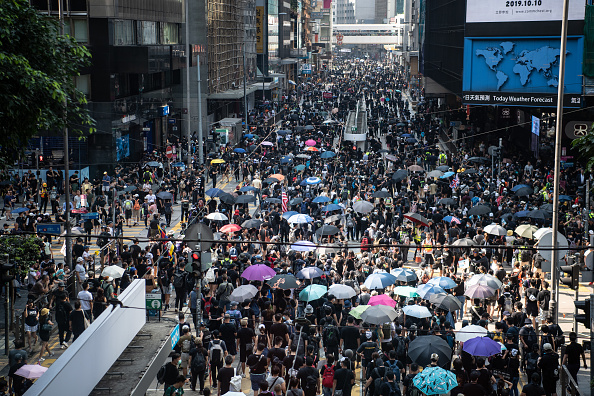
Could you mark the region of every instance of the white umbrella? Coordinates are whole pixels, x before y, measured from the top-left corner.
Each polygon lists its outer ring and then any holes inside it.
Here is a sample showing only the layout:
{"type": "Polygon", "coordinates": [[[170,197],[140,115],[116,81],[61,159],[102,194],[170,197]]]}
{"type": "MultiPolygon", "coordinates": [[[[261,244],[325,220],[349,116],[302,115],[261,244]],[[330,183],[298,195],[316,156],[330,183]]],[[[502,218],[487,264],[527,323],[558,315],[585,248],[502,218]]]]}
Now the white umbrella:
{"type": "Polygon", "coordinates": [[[502,288],[502,283],[497,277],[487,274],[477,274],[472,277],[467,281],[465,283],[466,288],[467,288],[475,284],[485,285],[495,290],[502,288]]]}
{"type": "Polygon", "coordinates": [[[124,269],[116,265],[111,265],[106,267],[105,267],[101,274],[102,277],[111,277],[115,279],[120,278],[122,277],[125,271],[124,269]]]}
{"type": "Polygon", "coordinates": [[[211,220],[225,221],[229,218],[225,215],[217,211],[207,215],[206,218],[210,219],[211,220]]]}
{"type": "Polygon", "coordinates": [[[314,220],[309,215],[303,214],[298,214],[291,216],[288,220],[289,223],[295,223],[299,224],[312,222],[314,220]]]}
{"type": "Polygon", "coordinates": [[[339,284],[333,284],[328,290],[328,295],[332,295],[338,299],[346,299],[354,297],[356,295],[356,291],[351,287],[347,285],[339,284]]]}
{"type": "Polygon", "coordinates": [[[294,243],[291,247],[292,250],[300,252],[307,252],[312,251],[316,249],[316,245],[313,242],[309,241],[301,240],[303,241],[298,241],[294,243]]]}
{"type": "Polygon", "coordinates": [[[487,330],[483,327],[475,325],[470,325],[465,327],[464,327],[456,333],[455,340],[461,342],[465,342],[471,339],[478,337],[482,337],[487,335],[487,330]]]}
{"type": "Polygon", "coordinates": [[[485,232],[491,235],[502,236],[506,236],[507,234],[507,230],[503,227],[497,224],[491,224],[487,226],[484,229],[485,232]]]}
{"type": "Polygon", "coordinates": [[[533,238],[537,240],[538,240],[547,233],[552,232],[552,228],[548,227],[544,227],[546,228],[541,228],[534,232],[533,234],[533,238]]]}
{"type": "Polygon", "coordinates": [[[245,301],[250,300],[258,294],[258,290],[255,286],[251,285],[243,285],[233,290],[230,296],[231,301],[235,301],[236,302],[241,303],[245,301]]]}
{"type": "Polygon", "coordinates": [[[374,206],[371,202],[365,201],[358,201],[353,204],[353,209],[355,212],[362,213],[368,213],[372,211],[374,207],[374,206]]]}

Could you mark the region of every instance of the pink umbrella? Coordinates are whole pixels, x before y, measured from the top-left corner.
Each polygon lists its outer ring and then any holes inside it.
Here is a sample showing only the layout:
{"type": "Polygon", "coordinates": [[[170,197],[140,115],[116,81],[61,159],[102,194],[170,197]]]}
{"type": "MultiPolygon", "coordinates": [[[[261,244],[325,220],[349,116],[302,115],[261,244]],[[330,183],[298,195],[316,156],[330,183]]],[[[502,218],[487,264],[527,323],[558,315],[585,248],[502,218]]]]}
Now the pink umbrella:
{"type": "Polygon", "coordinates": [[[311,139],[308,140],[304,143],[309,146],[314,146],[318,143],[317,142],[311,139]]]}
{"type": "Polygon", "coordinates": [[[262,264],[250,265],[252,266],[247,267],[241,275],[244,279],[255,281],[262,281],[270,279],[276,275],[276,273],[273,269],[266,265],[262,264]]]}
{"type": "Polygon", "coordinates": [[[373,306],[378,305],[382,305],[389,306],[393,308],[396,306],[396,301],[392,299],[389,295],[385,294],[380,294],[382,295],[376,295],[371,297],[368,303],[368,305],[372,305],[373,306]]]}
{"type": "Polygon", "coordinates": [[[40,378],[44,372],[45,373],[48,369],[48,368],[38,365],[24,365],[18,369],[15,373],[15,374],[28,379],[33,379],[40,378]]]}
{"type": "Polygon", "coordinates": [[[267,141],[265,141],[261,143],[264,146],[273,146],[274,144],[274,143],[267,141]]]}

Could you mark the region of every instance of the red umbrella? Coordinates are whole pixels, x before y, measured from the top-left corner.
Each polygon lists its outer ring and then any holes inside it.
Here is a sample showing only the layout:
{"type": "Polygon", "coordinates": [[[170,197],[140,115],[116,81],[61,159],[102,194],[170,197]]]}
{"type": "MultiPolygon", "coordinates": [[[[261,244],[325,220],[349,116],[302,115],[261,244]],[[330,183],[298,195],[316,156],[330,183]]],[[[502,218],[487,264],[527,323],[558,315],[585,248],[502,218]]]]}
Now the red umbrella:
{"type": "Polygon", "coordinates": [[[240,231],[242,227],[237,224],[228,224],[220,228],[220,231],[226,233],[230,233],[238,231],[240,231]]]}

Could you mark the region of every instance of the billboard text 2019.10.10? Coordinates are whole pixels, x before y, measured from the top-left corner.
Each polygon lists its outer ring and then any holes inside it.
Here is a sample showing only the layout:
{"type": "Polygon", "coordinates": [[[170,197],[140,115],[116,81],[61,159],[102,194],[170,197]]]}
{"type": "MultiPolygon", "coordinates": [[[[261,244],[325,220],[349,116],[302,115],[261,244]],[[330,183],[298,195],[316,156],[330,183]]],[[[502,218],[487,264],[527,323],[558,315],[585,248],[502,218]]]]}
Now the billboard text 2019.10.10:
{"type": "MultiPolygon", "coordinates": [[[[500,22],[559,21],[562,19],[563,4],[564,0],[467,0],[466,23],[500,22]]],[[[568,20],[583,20],[585,15],[585,0],[569,0],[568,20]]]]}

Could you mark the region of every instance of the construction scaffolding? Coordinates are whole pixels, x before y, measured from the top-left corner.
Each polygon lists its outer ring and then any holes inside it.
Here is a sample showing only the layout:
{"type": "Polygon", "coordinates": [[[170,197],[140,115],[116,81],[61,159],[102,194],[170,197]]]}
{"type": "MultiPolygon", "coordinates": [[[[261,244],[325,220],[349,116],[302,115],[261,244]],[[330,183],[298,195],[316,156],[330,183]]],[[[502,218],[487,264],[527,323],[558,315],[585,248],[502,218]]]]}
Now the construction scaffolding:
{"type": "Polygon", "coordinates": [[[244,24],[244,14],[245,0],[207,0],[208,31],[207,35],[208,45],[208,94],[223,92],[230,89],[236,88],[243,84],[243,62],[244,24]]]}

